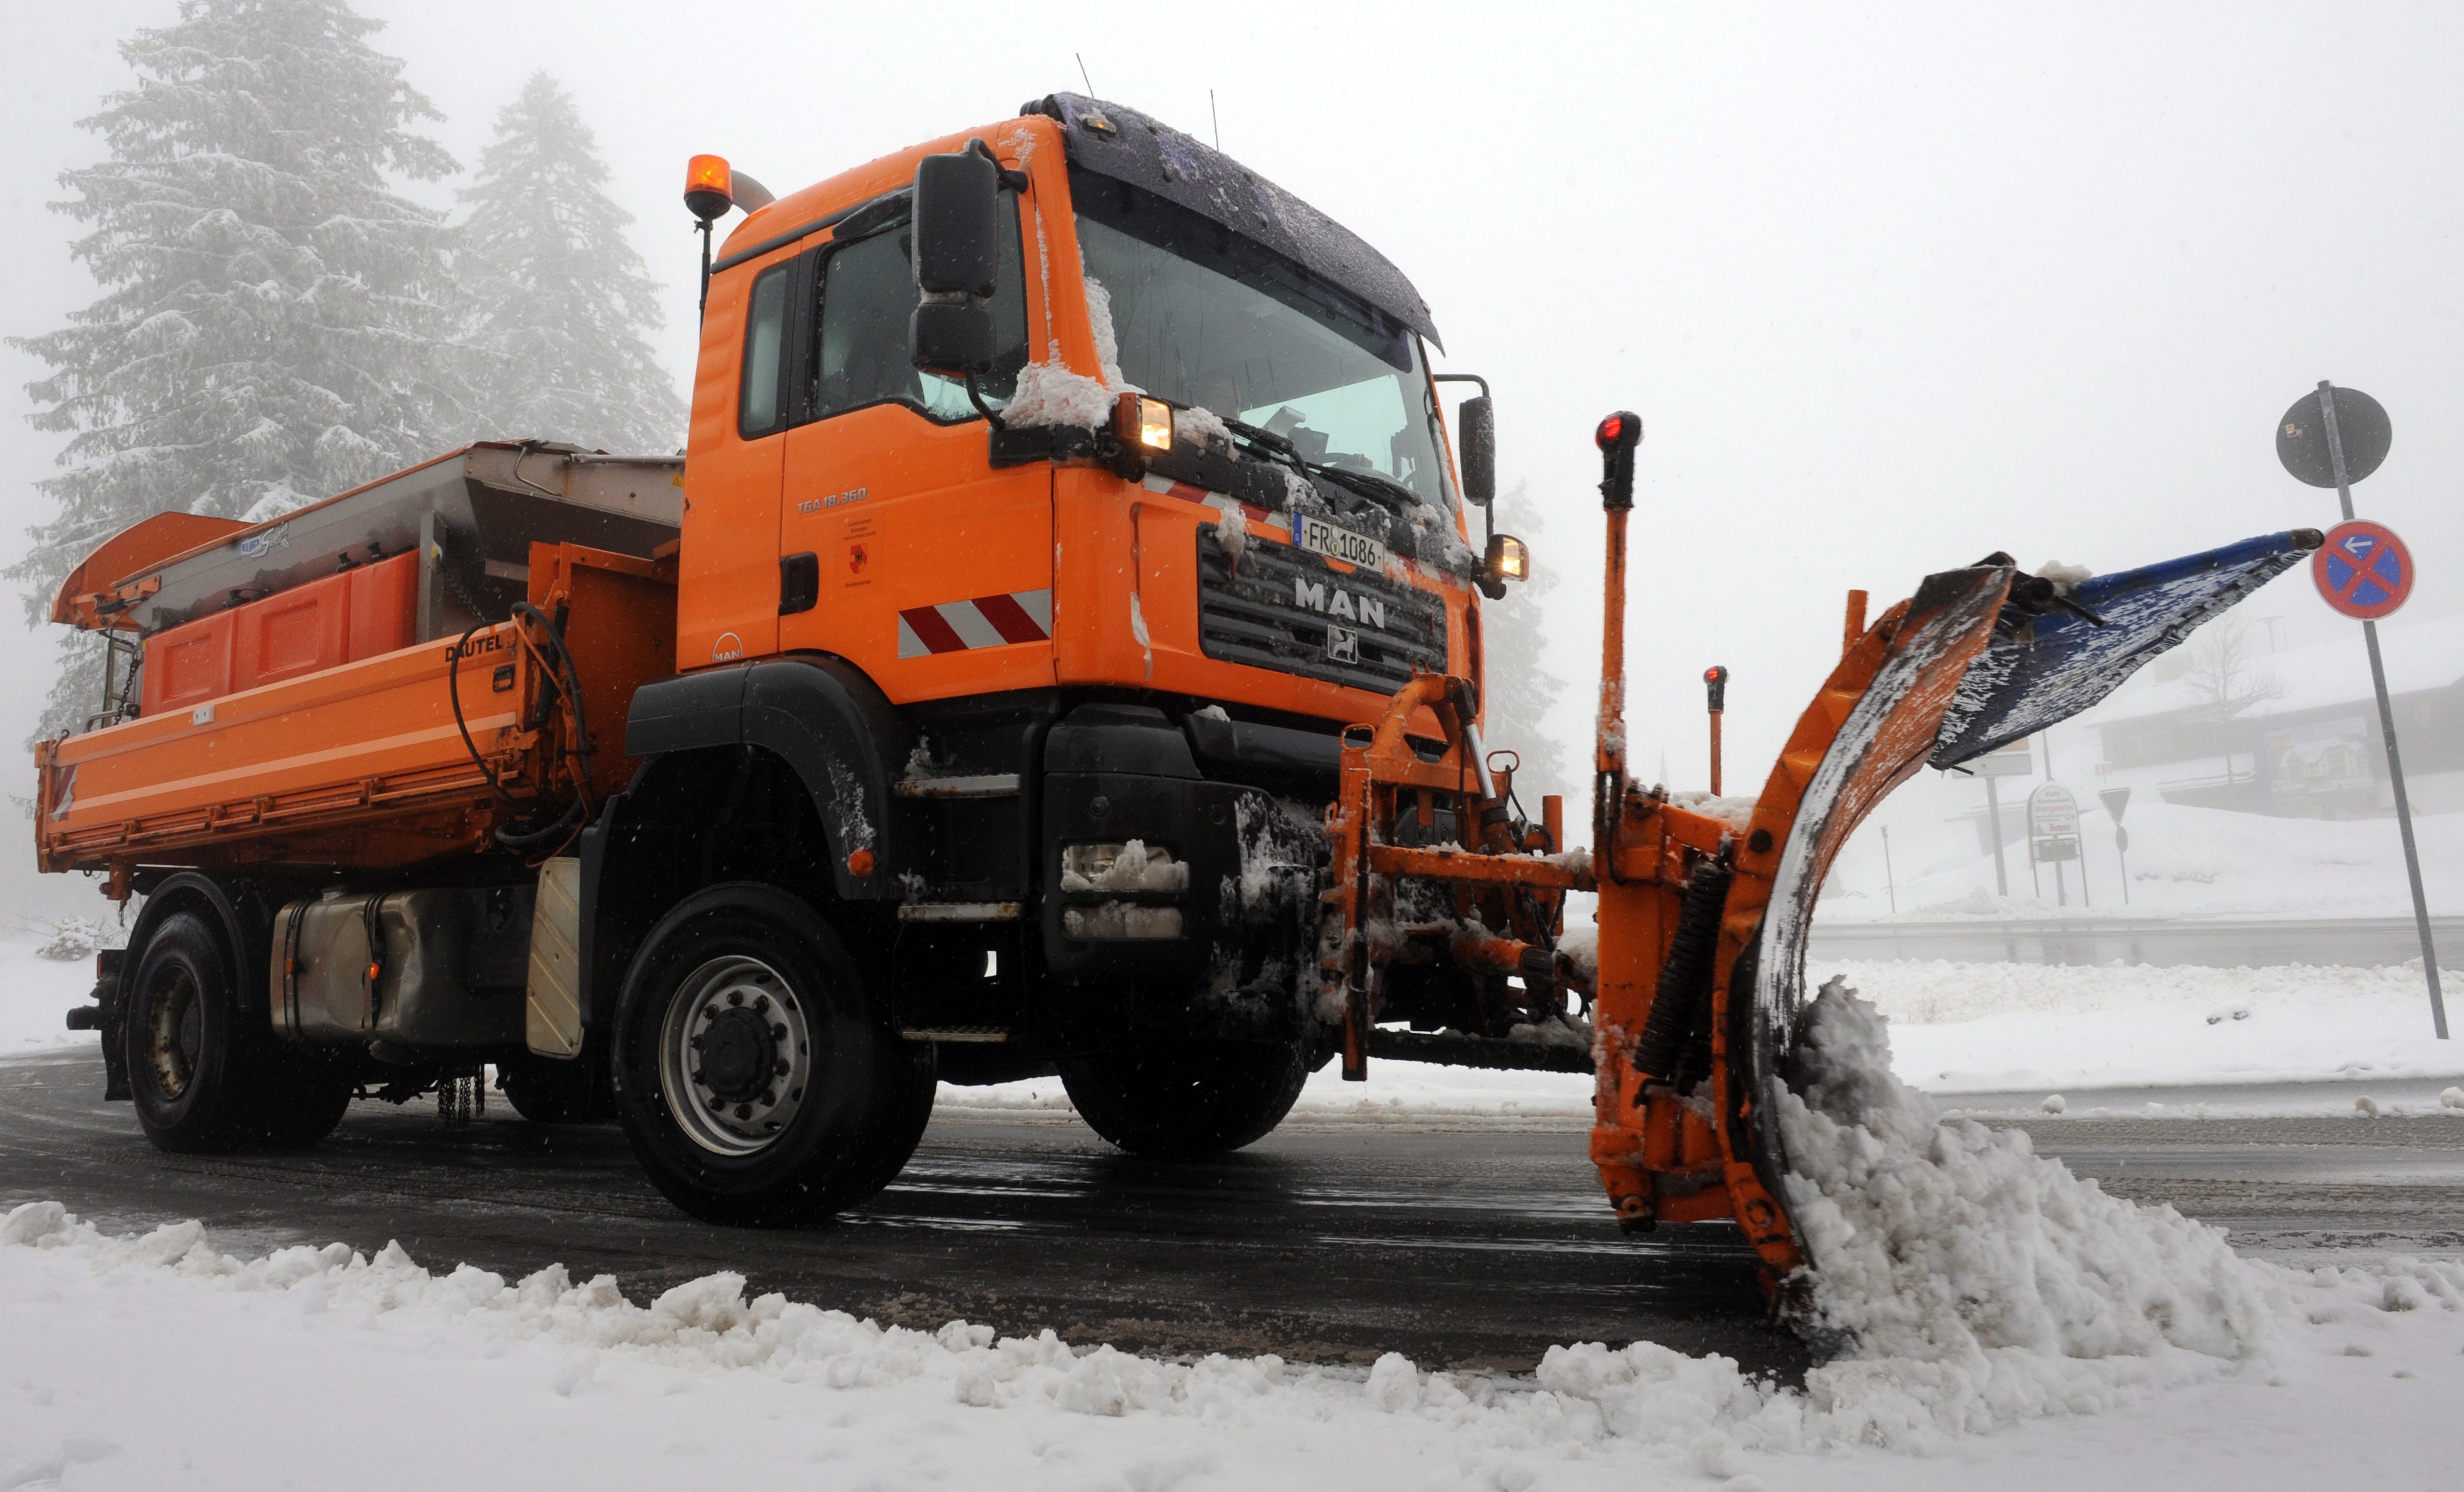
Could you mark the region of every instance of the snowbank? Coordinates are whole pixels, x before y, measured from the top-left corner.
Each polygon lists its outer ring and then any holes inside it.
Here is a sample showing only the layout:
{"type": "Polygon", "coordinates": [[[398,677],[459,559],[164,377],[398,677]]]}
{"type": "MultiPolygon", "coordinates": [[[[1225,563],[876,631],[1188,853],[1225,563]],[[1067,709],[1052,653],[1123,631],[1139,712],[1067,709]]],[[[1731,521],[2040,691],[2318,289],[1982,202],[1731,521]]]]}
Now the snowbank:
{"type": "MultiPolygon", "coordinates": [[[[1892,1020],[1895,1070],[1905,1083],[1937,1093],[2405,1078],[2464,1076],[2464,1043],[2434,1040],[2419,969],[2286,966],[2232,969],[1891,961],[1816,960],[1814,977],[1841,975],[1892,1020]]],[[[2464,983],[2449,970],[2451,989],[2464,983]]]]}
{"type": "Polygon", "coordinates": [[[71,1007],[87,1004],[95,982],[95,959],[55,960],[36,956],[37,941],[23,939],[0,940],[0,1056],[76,1043],[91,1045],[99,1039],[92,1033],[68,1031],[63,1021],[71,1007]]]}
{"type": "MultiPolygon", "coordinates": [[[[2173,804],[2141,791],[2127,807],[2129,901],[2123,900],[2112,821],[2092,791],[2079,786],[2091,906],[2083,905],[2076,865],[2064,870],[2067,908],[2057,907],[2056,867],[2039,867],[2040,889],[2032,884],[2024,842],[2005,850],[2011,896],[1995,895],[1992,859],[1979,845],[1975,823],[1947,815],[1982,805],[1982,786],[1961,779],[1910,783],[1884,812],[1891,830],[1899,914],[1890,914],[1878,821],[1860,827],[1818,906],[1818,921],[1869,921],[2040,916],[2410,916],[2411,903],[2397,826],[2388,817],[2337,821],[2274,817],[2173,804]]],[[[2415,828],[2431,911],[2441,916],[2464,911],[2464,813],[2416,813],[2415,828]]],[[[2023,819],[2026,781],[2003,789],[2002,810],[2013,830],[2023,819]]]]}

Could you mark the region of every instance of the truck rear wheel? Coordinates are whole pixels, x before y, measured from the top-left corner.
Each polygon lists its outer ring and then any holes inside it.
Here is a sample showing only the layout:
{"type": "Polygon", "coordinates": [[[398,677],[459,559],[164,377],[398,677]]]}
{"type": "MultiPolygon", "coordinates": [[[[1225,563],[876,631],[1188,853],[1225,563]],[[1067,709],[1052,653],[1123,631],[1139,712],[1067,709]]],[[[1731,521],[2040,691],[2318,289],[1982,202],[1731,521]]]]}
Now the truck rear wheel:
{"type": "Polygon", "coordinates": [[[319,1070],[309,1060],[278,1049],[270,1030],[262,1029],[241,1011],[237,996],[239,974],[223,940],[201,917],[183,911],[158,923],[141,953],[122,1024],[123,1048],[134,1105],[145,1133],[159,1148],[176,1152],[219,1151],[253,1143],[283,1147],[314,1145],[333,1130],[347,1108],[353,1090],[347,1079],[319,1070]]]}
{"type": "Polygon", "coordinates": [[[1061,1082],[1081,1118],[1105,1140],[1133,1153],[1161,1157],[1196,1156],[1238,1150],[1268,1134],[1290,1110],[1311,1067],[1309,1048],[1303,1044],[1142,1036],[1120,1039],[1093,1053],[1061,1062],[1061,1082]]]}
{"type": "Polygon", "coordinates": [[[698,891],[663,917],[645,941],[625,982],[616,1023],[616,1103],[631,1147],[655,1186],[682,1210],[714,1222],[773,1226],[818,1219],[870,1196],[896,1176],[919,1141],[934,1098],[930,1045],[904,1042],[890,1029],[860,968],[827,922],[807,904],[774,887],[736,882],[698,891]]]}

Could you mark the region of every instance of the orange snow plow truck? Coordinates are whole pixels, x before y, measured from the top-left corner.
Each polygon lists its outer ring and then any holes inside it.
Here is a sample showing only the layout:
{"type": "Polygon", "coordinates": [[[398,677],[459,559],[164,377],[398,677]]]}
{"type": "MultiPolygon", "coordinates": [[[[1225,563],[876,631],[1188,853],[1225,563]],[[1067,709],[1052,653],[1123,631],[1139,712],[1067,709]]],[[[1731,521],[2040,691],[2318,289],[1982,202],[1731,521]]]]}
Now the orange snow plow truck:
{"type": "Polygon", "coordinates": [[[705,269],[690,446],[681,459],[616,457],[540,443],[484,443],[268,522],[160,516],[110,538],[61,587],[55,619],[100,633],[112,666],[89,728],[38,747],[40,866],[90,872],[141,909],[74,1024],[101,1032],[109,1087],[165,1149],[314,1143],[358,1096],[469,1095],[485,1064],[525,1117],[620,1120],[648,1174],[682,1209],[722,1222],[792,1222],[857,1204],[899,1174],[943,1081],[970,1085],[1057,1073],[1085,1122],[1132,1152],[1181,1156],[1243,1147],[1278,1125],[1311,1070],[1394,1060],[1595,1074],[1592,1156],[1619,1224],[1733,1219],[1778,1282],[1810,1262],[1790,1219],[1780,1130],[1814,891],[1858,821],[1920,764],[1949,767],[2077,712],[2320,541],[2299,530],[2111,576],[2028,576],[2002,554],[1935,575],[1867,625],[1855,600],[1840,658],[1753,799],[1675,794],[1629,775],[1622,711],[1625,557],[1639,422],[1621,412],[1600,423],[1608,622],[1589,826],[1515,792],[1509,723],[1484,714],[1483,610],[1529,562],[1510,537],[1468,538],[1494,487],[1487,387],[1445,417],[1431,314],[1400,271],[1339,225],[1205,146],[1128,108],[1058,94],[1000,123],[929,143],[778,199],[712,156],[691,164],[686,205],[703,223],[748,210],[705,269]],[[1596,930],[1565,925],[1573,893],[1596,893],[1596,930]]]}

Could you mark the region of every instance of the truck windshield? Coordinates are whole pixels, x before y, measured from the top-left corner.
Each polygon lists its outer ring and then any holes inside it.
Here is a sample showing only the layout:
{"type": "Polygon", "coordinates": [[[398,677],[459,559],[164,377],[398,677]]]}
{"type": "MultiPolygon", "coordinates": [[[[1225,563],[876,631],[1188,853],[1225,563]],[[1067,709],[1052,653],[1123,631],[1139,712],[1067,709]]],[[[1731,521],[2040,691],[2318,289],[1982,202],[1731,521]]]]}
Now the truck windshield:
{"type": "Polygon", "coordinates": [[[1416,337],[1398,323],[1348,293],[1214,224],[1135,187],[1090,172],[1070,172],[1082,256],[1093,301],[1108,306],[1121,377],[1149,393],[1259,427],[1286,438],[1309,461],[1387,476],[1442,510],[1452,506],[1439,453],[1435,408],[1416,337]]]}

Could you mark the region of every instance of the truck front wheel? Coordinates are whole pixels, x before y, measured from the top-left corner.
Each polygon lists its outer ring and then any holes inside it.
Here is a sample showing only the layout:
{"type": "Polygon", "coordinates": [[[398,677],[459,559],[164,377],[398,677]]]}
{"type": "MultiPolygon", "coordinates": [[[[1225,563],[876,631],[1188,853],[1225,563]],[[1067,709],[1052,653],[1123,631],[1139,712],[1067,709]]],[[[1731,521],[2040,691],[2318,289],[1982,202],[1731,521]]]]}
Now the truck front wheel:
{"type": "Polygon", "coordinates": [[[1290,1110],[1312,1065],[1304,1044],[1127,1035],[1093,1053],[1062,1061],[1059,1075],[1079,1116],[1105,1140],[1133,1153],[1161,1157],[1195,1156],[1239,1150],[1270,1132],[1290,1110]]]}
{"type": "Polygon", "coordinates": [[[632,1150],[659,1190],[687,1213],[718,1223],[771,1226],[818,1219],[865,1199],[893,1179],[920,1139],[934,1093],[930,1045],[902,1042],[890,1027],[860,968],[827,922],[804,902],[774,887],[737,882],[710,888],[678,904],[650,932],[627,975],[616,1020],[616,1103],[632,1150]]]}

